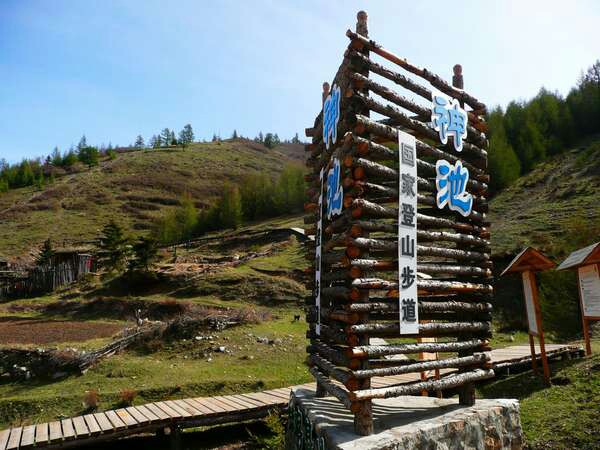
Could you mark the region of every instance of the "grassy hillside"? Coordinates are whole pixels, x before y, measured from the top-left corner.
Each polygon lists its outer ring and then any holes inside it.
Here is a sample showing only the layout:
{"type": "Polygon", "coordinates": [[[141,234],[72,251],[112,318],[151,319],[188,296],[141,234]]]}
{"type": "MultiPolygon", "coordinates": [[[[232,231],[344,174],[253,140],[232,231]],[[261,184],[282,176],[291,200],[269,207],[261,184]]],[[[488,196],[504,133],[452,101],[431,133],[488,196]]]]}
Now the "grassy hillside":
{"type": "Polygon", "coordinates": [[[135,230],[145,230],[162,209],[174,206],[186,192],[192,195],[198,206],[209,204],[220,192],[223,183],[239,181],[245,174],[262,170],[276,175],[287,162],[298,161],[302,145],[285,144],[272,151],[255,142],[240,140],[217,143],[194,144],[184,150],[174,149],[148,150],[119,154],[115,160],[103,160],[98,167],[58,178],[54,184],[47,186],[41,191],[32,187],[14,190],[0,196],[0,255],[12,257],[25,254],[38,247],[49,236],[57,243],[76,243],[96,238],[99,230],[110,218],[114,218],[129,228],[135,230]]]}
{"type": "Polygon", "coordinates": [[[491,202],[489,215],[492,225],[492,249],[494,256],[499,257],[516,253],[528,244],[541,249],[554,256],[562,256],[567,252],[598,239],[600,235],[600,148],[600,141],[594,141],[560,155],[543,163],[496,196],[491,202]]]}

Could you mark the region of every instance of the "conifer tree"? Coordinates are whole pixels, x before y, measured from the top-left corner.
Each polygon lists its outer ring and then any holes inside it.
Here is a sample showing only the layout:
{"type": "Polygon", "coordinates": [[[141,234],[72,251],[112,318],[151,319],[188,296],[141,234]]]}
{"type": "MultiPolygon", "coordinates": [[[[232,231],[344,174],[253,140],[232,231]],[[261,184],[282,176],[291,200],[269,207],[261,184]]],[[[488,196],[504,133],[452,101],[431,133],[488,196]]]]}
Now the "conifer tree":
{"type": "Polygon", "coordinates": [[[151,263],[156,259],[158,251],[157,241],[154,238],[142,236],[133,244],[132,249],[133,255],[128,264],[128,271],[148,271],[151,263]]]}
{"type": "Polygon", "coordinates": [[[160,135],[161,141],[164,146],[166,146],[170,145],[171,137],[171,132],[169,128],[164,128],[161,133],[160,135]]]}
{"type": "Polygon", "coordinates": [[[134,147],[141,149],[145,147],[145,143],[143,137],[140,135],[138,135],[135,142],[134,147]]]}
{"type": "Polygon", "coordinates": [[[50,264],[52,259],[55,254],[50,238],[45,240],[45,241],[40,250],[35,262],[37,266],[46,266],[50,264]]]}
{"type": "Polygon", "coordinates": [[[112,220],[102,229],[102,233],[97,242],[98,252],[98,258],[101,265],[109,271],[118,271],[123,268],[129,249],[128,241],[121,226],[112,220]]]}

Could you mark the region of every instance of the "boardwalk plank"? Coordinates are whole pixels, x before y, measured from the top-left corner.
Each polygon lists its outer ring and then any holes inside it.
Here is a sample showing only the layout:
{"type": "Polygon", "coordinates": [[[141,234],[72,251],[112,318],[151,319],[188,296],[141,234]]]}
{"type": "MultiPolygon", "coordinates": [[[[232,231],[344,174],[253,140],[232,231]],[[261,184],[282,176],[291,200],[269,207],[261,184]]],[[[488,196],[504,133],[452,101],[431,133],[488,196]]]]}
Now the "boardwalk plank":
{"type": "Polygon", "coordinates": [[[143,425],[148,424],[152,421],[146,417],[143,413],[137,410],[137,408],[133,407],[127,407],[126,410],[138,423],[138,424],[143,425]]]}
{"type": "Polygon", "coordinates": [[[166,420],[170,418],[171,417],[167,414],[161,409],[153,403],[151,403],[144,405],[144,406],[157,416],[161,421],[166,420]]]}
{"type": "Polygon", "coordinates": [[[75,430],[75,432],[78,439],[81,436],[86,437],[84,436],[89,436],[89,432],[85,423],[85,419],[81,416],[77,416],[77,417],[72,418],[73,423],[75,430]]]}
{"type": "Polygon", "coordinates": [[[7,430],[0,431],[0,450],[5,450],[9,439],[10,433],[10,429],[5,429],[7,430]]]}
{"type": "Polygon", "coordinates": [[[159,408],[171,418],[173,419],[177,419],[181,418],[180,414],[175,411],[163,402],[155,402],[154,405],[155,405],[159,408]]]}
{"type": "Polygon", "coordinates": [[[191,405],[182,400],[174,400],[173,403],[174,404],[181,409],[184,410],[190,414],[190,416],[198,417],[204,415],[204,413],[191,405]]]}
{"type": "Polygon", "coordinates": [[[19,449],[20,448],[26,448],[34,445],[35,439],[35,430],[36,426],[34,425],[28,425],[23,428],[20,445],[19,449]]]}
{"type": "Polygon", "coordinates": [[[286,404],[287,402],[281,399],[274,397],[262,392],[252,393],[243,394],[244,397],[254,400],[259,401],[263,403],[263,405],[270,406],[274,406],[282,404],[286,404]]]}
{"type": "Polygon", "coordinates": [[[115,410],[115,412],[119,417],[127,426],[128,428],[133,427],[138,425],[137,421],[125,410],[125,409],[122,408],[115,410]]]}
{"type": "Polygon", "coordinates": [[[215,400],[219,401],[233,408],[231,411],[244,411],[250,408],[249,407],[249,406],[238,401],[234,401],[234,399],[230,396],[220,396],[215,398],[215,400]]]}
{"type": "Polygon", "coordinates": [[[104,411],[106,416],[112,424],[115,430],[120,430],[126,428],[126,425],[116,413],[113,409],[108,411],[104,411]]]}
{"type": "Polygon", "coordinates": [[[192,414],[178,405],[172,400],[167,400],[163,402],[165,404],[172,409],[181,417],[187,418],[192,416],[192,414]]]}
{"type": "Polygon", "coordinates": [[[60,421],[54,421],[49,423],[49,442],[54,442],[62,440],[63,435],[62,434],[61,425],[60,421]]]}
{"type": "Polygon", "coordinates": [[[188,404],[192,406],[197,410],[201,412],[202,414],[207,416],[210,415],[216,414],[216,412],[199,402],[194,399],[185,399],[181,401],[183,401],[188,404]]]}
{"type": "Polygon", "coordinates": [[[258,406],[256,403],[249,400],[239,395],[229,395],[225,397],[225,398],[230,401],[235,402],[243,406],[247,409],[253,409],[257,407],[258,406]]]}
{"type": "Polygon", "coordinates": [[[35,438],[36,445],[44,445],[48,443],[48,423],[41,423],[36,425],[35,438]]]}
{"type": "Polygon", "coordinates": [[[95,418],[100,428],[100,429],[103,433],[110,432],[114,430],[114,428],[110,421],[106,416],[104,413],[101,412],[99,413],[94,414],[94,418],[95,418]]]}
{"type": "Polygon", "coordinates": [[[264,407],[269,405],[264,403],[266,402],[260,400],[251,398],[246,394],[241,394],[234,397],[239,398],[244,401],[255,405],[255,407],[264,407]]]}
{"type": "Polygon", "coordinates": [[[75,434],[74,425],[73,427],[72,418],[69,418],[61,420],[63,438],[66,440],[74,439],[76,435],[75,434]]]}
{"type": "Polygon", "coordinates": [[[232,411],[232,407],[225,403],[220,402],[213,397],[207,398],[197,398],[193,400],[195,400],[203,405],[207,408],[217,413],[224,413],[232,411]]]}
{"type": "Polygon", "coordinates": [[[160,420],[160,417],[159,417],[144,405],[140,405],[135,408],[140,412],[152,423],[160,420]]]}
{"type": "Polygon", "coordinates": [[[83,416],[86,424],[88,428],[89,432],[92,436],[95,436],[101,433],[101,429],[94,417],[93,414],[88,414],[83,416]]]}
{"type": "Polygon", "coordinates": [[[6,448],[8,450],[14,450],[18,449],[23,428],[21,427],[17,427],[10,430],[10,434],[6,448]]]}

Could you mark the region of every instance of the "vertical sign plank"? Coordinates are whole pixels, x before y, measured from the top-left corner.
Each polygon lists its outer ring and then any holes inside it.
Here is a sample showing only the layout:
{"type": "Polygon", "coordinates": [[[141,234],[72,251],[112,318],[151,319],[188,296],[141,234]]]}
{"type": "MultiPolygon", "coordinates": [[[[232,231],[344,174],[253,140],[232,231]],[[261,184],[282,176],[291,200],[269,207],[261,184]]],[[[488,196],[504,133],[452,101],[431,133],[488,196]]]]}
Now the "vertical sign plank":
{"type": "Polygon", "coordinates": [[[322,238],[322,218],[323,214],[322,210],[323,204],[324,176],[324,168],[321,168],[320,175],[320,188],[318,204],[318,213],[317,228],[315,238],[315,301],[317,312],[317,317],[316,334],[320,336],[321,314],[321,260],[322,238]]]}
{"type": "Polygon", "coordinates": [[[600,317],[600,276],[598,270],[598,266],[594,265],[586,265],[578,268],[579,286],[583,309],[582,314],[586,317],[600,317]]]}
{"type": "Polygon", "coordinates": [[[535,306],[533,296],[533,290],[531,284],[531,279],[529,270],[522,272],[522,277],[526,310],[528,322],[529,330],[533,335],[538,335],[538,330],[536,318],[535,306]]]}
{"type": "Polygon", "coordinates": [[[398,241],[399,303],[399,313],[400,335],[419,334],[417,286],[417,217],[417,163],[415,137],[399,130],[399,176],[398,241]]]}

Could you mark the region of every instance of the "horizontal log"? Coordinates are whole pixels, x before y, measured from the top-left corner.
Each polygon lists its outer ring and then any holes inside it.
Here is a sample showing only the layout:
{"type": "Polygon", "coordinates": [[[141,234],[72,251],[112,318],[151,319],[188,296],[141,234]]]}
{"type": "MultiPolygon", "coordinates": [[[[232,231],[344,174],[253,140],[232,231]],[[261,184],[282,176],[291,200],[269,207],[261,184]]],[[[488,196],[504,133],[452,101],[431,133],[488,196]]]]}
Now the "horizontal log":
{"type": "MultiPolygon", "coordinates": [[[[462,313],[488,313],[492,311],[492,305],[489,303],[478,303],[451,301],[447,302],[433,302],[419,300],[418,307],[419,313],[432,312],[444,312],[448,311],[462,313]]],[[[345,309],[352,312],[376,312],[378,311],[399,312],[399,304],[398,299],[385,299],[388,301],[383,302],[353,303],[344,306],[345,309]]]]}
{"type": "MultiPolygon", "coordinates": [[[[364,132],[368,132],[376,136],[380,136],[392,142],[398,142],[398,132],[397,127],[390,126],[373,120],[366,116],[359,114],[357,114],[348,118],[349,121],[348,126],[354,126],[355,131],[360,135],[364,132]]],[[[469,161],[464,161],[464,167],[467,167],[466,163],[483,170],[487,169],[487,160],[479,158],[474,158],[469,161]]],[[[427,149],[433,149],[434,147],[428,145],[419,140],[416,141],[417,152],[427,149]]],[[[454,157],[454,162],[460,158],[454,157]]],[[[448,161],[452,161],[449,157],[448,161]]]]}
{"type": "MultiPolygon", "coordinates": [[[[489,336],[491,332],[491,322],[469,322],[439,323],[420,323],[418,336],[446,336],[450,334],[459,334],[468,333],[470,334],[481,333],[486,336],[489,336]]],[[[394,323],[374,323],[350,325],[346,327],[346,333],[363,334],[367,334],[371,336],[376,336],[393,334],[397,334],[399,329],[399,322],[394,323]]]]}
{"type": "Polygon", "coordinates": [[[431,380],[386,387],[361,390],[350,393],[350,400],[357,401],[379,398],[385,398],[417,394],[426,391],[441,391],[458,387],[469,383],[495,377],[493,369],[476,369],[471,371],[454,374],[445,377],[439,380],[431,380]]]}
{"type": "MultiPolygon", "coordinates": [[[[400,73],[393,71],[371,60],[366,56],[354,50],[347,50],[346,55],[351,61],[354,66],[360,66],[401,86],[420,96],[426,100],[431,101],[433,97],[430,89],[415,82],[400,73]]],[[[469,122],[482,133],[488,132],[488,127],[483,117],[476,114],[472,111],[467,111],[469,122]]]]}
{"type": "Polygon", "coordinates": [[[358,381],[349,370],[345,370],[335,366],[333,363],[313,353],[309,358],[310,364],[317,367],[322,373],[331,378],[333,378],[343,384],[348,390],[353,391],[359,389],[359,383],[358,381]]]}
{"type": "MultiPolygon", "coordinates": [[[[417,224],[429,225],[444,228],[451,228],[458,231],[475,232],[483,231],[487,234],[487,217],[483,214],[478,214],[482,220],[478,222],[482,225],[480,226],[459,221],[463,219],[454,214],[455,220],[431,216],[417,212],[417,224]]],[[[398,208],[382,205],[363,199],[355,199],[351,205],[352,217],[355,219],[360,219],[364,217],[371,218],[383,218],[398,219],[398,208]]]]}
{"type": "Polygon", "coordinates": [[[312,354],[317,353],[321,356],[337,366],[345,367],[351,369],[356,369],[360,367],[361,362],[357,359],[350,358],[344,351],[343,349],[339,349],[333,348],[323,342],[319,339],[314,339],[312,343],[307,348],[307,353],[312,354]]]}
{"type": "Polygon", "coordinates": [[[376,357],[404,354],[431,353],[446,353],[482,349],[488,346],[488,341],[480,339],[472,339],[467,341],[447,342],[430,342],[412,343],[389,345],[369,345],[357,346],[345,349],[346,356],[351,359],[364,359],[376,357]]]}
{"type": "MultiPolygon", "coordinates": [[[[428,228],[443,229],[453,229],[460,232],[466,233],[475,233],[486,242],[489,237],[489,231],[485,228],[459,222],[455,222],[449,219],[431,216],[427,216],[423,214],[417,213],[418,232],[428,228]]],[[[391,222],[385,222],[373,220],[365,220],[354,220],[350,224],[359,226],[366,231],[385,231],[393,233],[397,233],[397,223],[391,222]]],[[[380,209],[381,205],[372,204],[372,202],[364,201],[360,199],[353,200],[353,207],[364,208],[366,212],[371,213],[371,205],[374,205],[380,209]]],[[[399,216],[386,216],[391,211],[378,209],[378,212],[384,213],[379,217],[397,219],[399,216]]]]}
{"type": "Polygon", "coordinates": [[[474,97],[463,90],[454,87],[449,84],[440,77],[425,69],[416,66],[408,62],[405,58],[401,58],[386,50],[383,47],[372,40],[348,30],[346,34],[353,41],[357,41],[368,50],[373,52],[408,71],[426,80],[443,93],[469,105],[472,109],[484,111],[487,110],[485,104],[481,102],[474,97]]]}
{"type": "MultiPolygon", "coordinates": [[[[416,253],[421,256],[432,256],[455,259],[456,260],[481,261],[486,261],[490,259],[489,254],[481,252],[472,251],[429,246],[416,245],[416,253]]],[[[347,244],[362,249],[389,252],[398,254],[399,242],[397,238],[387,240],[361,237],[355,238],[346,238],[347,244]]]]}
{"type": "MultiPolygon", "coordinates": [[[[417,263],[417,272],[429,275],[438,275],[443,274],[475,276],[489,278],[492,276],[492,272],[489,268],[485,268],[474,266],[465,266],[449,264],[433,263],[417,263]]],[[[382,271],[398,271],[398,260],[372,259],[364,258],[349,260],[348,264],[352,267],[348,275],[352,278],[359,278],[367,273],[382,271]],[[360,274],[357,276],[354,274],[360,274]]]]}
{"type": "Polygon", "coordinates": [[[310,372],[320,385],[331,395],[335,397],[347,408],[354,412],[358,412],[358,405],[355,404],[350,400],[348,391],[345,390],[332,382],[314,366],[309,369],[310,372]]]}
{"type": "Polygon", "coordinates": [[[331,325],[321,324],[320,329],[320,335],[316,335],[315,331],[313,328],[313,324],[309,324],[310,326],[306,336],[310,339],[315,339],[320,338],[326,341],[337,345],[348,346],[357,346],[359,341],[357,336],[347,333],[343,329],[335,327],[331,325]]]}
{"type": "MultiPolygon", "coordinates": [[[[431,103],[428,108],[423,107],[412,101],[398,94],[389,88],[378,83],[359,73],[351,72],[350,76],[358,86],[363,86],[370,91],[391,102],[417,115],[417,119],[429,128],[429,123],[431,119],[431,103]]],[[[467,141],[484,148],[488,146],[487,137],[467,122],[467,141]]],[[[429,97],[429,101],[431,102],[432,97],[429,97]]],[[[476,155],[480,157],[481,155],[476,155]]]]}
{"type": "MultiPolygon", "coordinates": [[[[359,92],[354,92],[352,99],[359,101],[370,110],[394,120],[399,125],[413,131],[418,135],[426,139],[436,142],[439,140],[439,134],[427,125],[406,115],[399,109],[391,104],[384,104],[379,102],[375,99],[359,92]]],[[[462,153],[481,160],[487,160],[487,152],[478,146],[487,147],[487,140],[481,137],[479,133],[473,136],[468,134],[467,139],[462,142],[462,153]]]]}
{"type": "MultiPolygon", "coordinates": [[[[361,167],[367,176],[376,177],[391,181],[398,181],[399,175],[398,170],[365,158],[359,158],[349,156],[345,158],[344,163],[347,167],[361,167]]],[[[487,192],[488,188],[487,184],[474,180],[470,177],[467,183],[467,190],[472,193],[483,193],[487,192]]],[[[417,168],[428,173],[429,175],[434,176],[436,172],[435,165],[419,159],[417,161],[417,168]]]]}
{"type": "Polygon", "coordinates": [[[364,379],[379,376],[391,376],[409,373],[422,372],[441,369],[480,366],[485,364],[491,360],[489,354],[483,353],[474,353],[473,355],[462,357],[458,357],[419,362],[414,364],[383,368],[378,368],[352,371],[348,377],[355,379],[364,379]]]}

